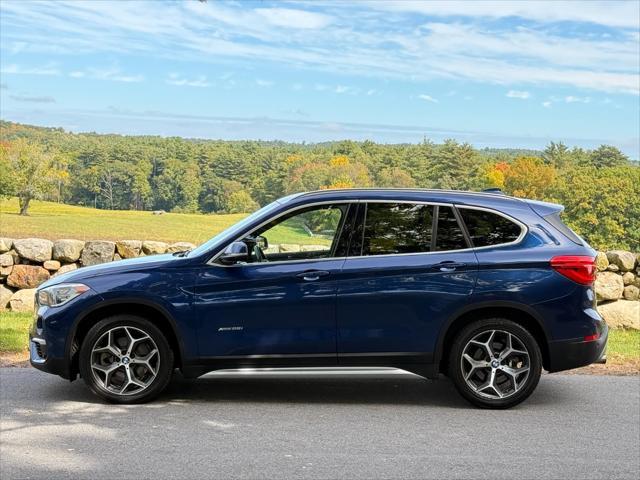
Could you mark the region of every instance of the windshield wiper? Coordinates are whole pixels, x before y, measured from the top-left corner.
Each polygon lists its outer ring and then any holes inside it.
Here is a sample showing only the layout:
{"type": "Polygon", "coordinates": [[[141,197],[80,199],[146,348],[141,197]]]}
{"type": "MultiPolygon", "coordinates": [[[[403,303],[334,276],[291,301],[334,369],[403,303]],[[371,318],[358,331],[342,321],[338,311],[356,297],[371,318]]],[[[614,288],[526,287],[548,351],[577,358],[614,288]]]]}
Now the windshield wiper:
{"type": "Polygon", "coordinates": [[[181,251],[178,251],[173,253],[172,255],[176,257],[187,257],[189,253],[192,250],[185,250],[181,251]]]}

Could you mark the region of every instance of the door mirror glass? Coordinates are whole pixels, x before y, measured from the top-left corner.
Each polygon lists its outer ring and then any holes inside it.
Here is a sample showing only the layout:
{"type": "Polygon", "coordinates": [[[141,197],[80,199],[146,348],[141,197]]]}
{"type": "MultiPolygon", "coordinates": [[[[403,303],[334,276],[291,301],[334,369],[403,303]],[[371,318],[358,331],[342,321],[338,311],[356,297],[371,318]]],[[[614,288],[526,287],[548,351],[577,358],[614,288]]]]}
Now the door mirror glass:
{"type": "Polygon", "coordinates": [[[220,263],[224,265],[231,265],[236,264],[242,262],[246,262],[249,258],[248,250],[248,246],[243,242],[233,242],[227,247],[219,258],[220,263]]]}

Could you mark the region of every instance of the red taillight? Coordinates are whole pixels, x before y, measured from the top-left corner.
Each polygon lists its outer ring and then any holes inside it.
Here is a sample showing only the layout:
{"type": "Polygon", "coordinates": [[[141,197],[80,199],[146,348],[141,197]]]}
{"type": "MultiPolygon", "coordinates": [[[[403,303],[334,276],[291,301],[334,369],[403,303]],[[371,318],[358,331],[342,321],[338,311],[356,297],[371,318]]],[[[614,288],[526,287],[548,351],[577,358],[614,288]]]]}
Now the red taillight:
{"type": "Polygon", "coordinates": [[[552,258],[550,263],[552,268],[561,274],[577,283],[584,285],[590,285],[595,281],[596,273],[595,258],[588,256],[576,256],[565,255],[561,256],[557,256],[552,258]]]}
{"type": "Polygon", "coordinates": [[[587,336],[585,336],[584,339],[585,342],[589,342],[597,340],[600,338],[600,334],[598,333],[595,334],[587,336]]]}

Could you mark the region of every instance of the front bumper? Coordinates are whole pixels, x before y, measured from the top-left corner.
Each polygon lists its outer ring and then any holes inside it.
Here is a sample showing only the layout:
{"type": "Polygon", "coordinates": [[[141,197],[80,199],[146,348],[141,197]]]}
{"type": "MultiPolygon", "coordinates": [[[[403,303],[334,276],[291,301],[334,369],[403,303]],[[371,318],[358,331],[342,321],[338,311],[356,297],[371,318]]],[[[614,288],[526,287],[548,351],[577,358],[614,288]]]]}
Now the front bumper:
{"type": "Polygon", "coordinates": [[[594,363],[606,363],[606,348],[608,337],[608,328],[604,322],[598,339],[590,341],[585,341],[577,339],[573,340],[550,342],[549,347],[549,360],[550,358],[549,372],[557,372],[582,367],[594,363]]]}
{"type": "Polygon", "coordinates": [[[47,345],[45,340],[36,336],[30,335],[29,341],[30,349],[30,365],[41,371],[61,376],[63,378],[70,379],[69,362],[63,358],[54,358],[47,355],[47,345]]]}

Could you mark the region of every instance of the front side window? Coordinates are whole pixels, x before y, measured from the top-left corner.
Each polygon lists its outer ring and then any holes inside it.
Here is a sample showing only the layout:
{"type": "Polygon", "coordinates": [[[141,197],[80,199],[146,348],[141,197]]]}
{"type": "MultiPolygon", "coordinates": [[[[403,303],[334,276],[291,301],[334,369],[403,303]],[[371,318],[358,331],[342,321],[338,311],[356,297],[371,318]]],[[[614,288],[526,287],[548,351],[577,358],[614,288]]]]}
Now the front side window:
{"type": "Polygon", "coordinates": [[[238,263],[250,263],[276,261],[289,261],[328,258],[336,256],[338,245],[338,241],[348,209],[348,204],[331,204],[314,206],[295,210],[280,217],[253,231],[242,240],[248,247],[247,258],[238,263]]]}
{"type": "Polygon", "coordinates": [[[481,247],[499,245],[516,241],[519,237],[522,230],[520,226],[512,221],[498,214],[486,211],[467,208],[459,208],[459,211],[466,226],[474,247],[481,247]]]}
{"type": "Polygon", "coordinates": [[[362,255],[379,255],[417,253],[422,253],[431,251],[433,217],[433,207],[429,205],[400,203],[368,203],[366,211],[362,250],[362,255]]]}

